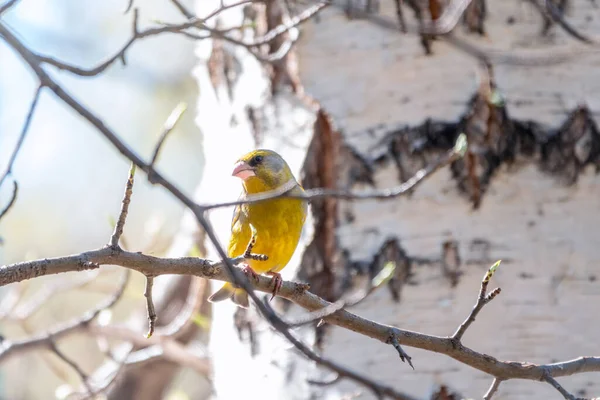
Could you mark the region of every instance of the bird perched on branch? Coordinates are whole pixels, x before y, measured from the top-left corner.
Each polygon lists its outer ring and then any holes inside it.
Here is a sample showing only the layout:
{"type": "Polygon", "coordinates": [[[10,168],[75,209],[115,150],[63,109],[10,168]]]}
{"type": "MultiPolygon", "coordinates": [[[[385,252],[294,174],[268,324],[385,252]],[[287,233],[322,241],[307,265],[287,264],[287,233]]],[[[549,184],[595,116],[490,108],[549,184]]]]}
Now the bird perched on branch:
{"type": "MultiPolygon", "coordinates": [[[[242,269],[247,276],[257,279],[258,275],[265,273],[272,276],[273,298],[278,292],[282,284],[282,279],[279,272],[287,265],[296,249],[306,217],[308,204],[306,200],[290,198],[277,198],[260,202],[236,206],[232,221],[230,241],[228,247],[228,256],[232,258],[244,255],[254,233],[255,242],[251,253],[265,255],[269,258],[265,261],[249,259],[242,269]]],[[[262,194],[270,192],[285,193],[292,195],[301,195],[305,192],[296,180],[285,160],[274,151],[259,149],[246,154],[235,165],[232,175],[241,179],[243,187],[242,199],[246,195],[262,194]]],[[[238,305],[245,308],[249,306],[248,295],[243,289],[237,288],[230,283],[225,283],[221,288],[209,297],[209,302],[217,302],[230,298],[238,305]]]]}

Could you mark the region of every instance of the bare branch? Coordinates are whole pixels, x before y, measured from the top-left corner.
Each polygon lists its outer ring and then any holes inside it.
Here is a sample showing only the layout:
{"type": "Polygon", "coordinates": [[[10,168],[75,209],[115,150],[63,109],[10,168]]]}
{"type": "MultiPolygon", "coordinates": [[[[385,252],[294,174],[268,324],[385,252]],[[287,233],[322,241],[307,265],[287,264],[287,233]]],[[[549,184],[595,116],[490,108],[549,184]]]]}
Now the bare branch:
{"type": "Polygon", "coordinates": [[[322,320],[323,318],[332,314],[339,310],[345,308],[347,304],[343,301],[337,301],[325,307],[309,313],[291,322],[287,322],[287,325],[292,328],[294,327],[298,327],[313,323],[313,322],[322,320]]]}
{"type": "MultiPolygon", "coordinates": [[[[415,400],[411,396],[398,392],[391,387],[378,383],[363,375],[353,371],[317,354],[290,332],[288,327],[281,320],[277,321],[270,320],[271,324],[281,333],[302,353],[309,359],[333,371],[341,378],[346,378],[354,381],[372,390],[378,398],[388,397],[399,400],[415,400]]],[[[272,309],[268,301],[260,302],[273,313],[271,315],[276,315],[272,309]]]]}
{"type": "MultiPolygon", "coordinates": [[[[574,57],[589,54],[589,51],[573,50],[564,53],[550,52],[546,55],[542,56],[538,56],[520,55],[516,53],[508,52],[497,52],[499,51],[488,52],[482,49],[477,46],[457,37],[451,33],[437,36],[459,50],[483,62],[488,65],[492,63],[521,66],[547,66],[550,64],[557,64],[574,57]]],[[[385,16],[369,13],[364,13],[361,17],[371,23],[381,28],[395,32],[399,31],[397,22],[385,16]]],[[[420,33],[422,28],[409,29],[409,32],[420,33]]]]}
{"type": "MultiPolygon", "coordinates": [[[[440,337],[404,330],[372,321],[358,316],[345,310],[340,310],[324,318],[326,322],[390,344],[390,336],[395,336],[400,344],[445,354],[465,364],[503,380],[518,379],[542,380],[546,373],[555,378],[585,372],[600,372],[600,357],[584,357],[552,364],[539,365],[523,362],[505,362],[475,351],[463,345],[455,346],[452,337],[440,337]]],[[[223,262],[214,262],[193,257],[173,258],[160,258],[127,251],[114,252],[109,247],[72,256],[24,262],[0,267],[0,285],[16,282],[42,275],[81,270],[82,261],[99,264],[117,265],[146,274],[184,274],[231,282],[232,278],[224,267],[223,262]]],[[[307,285],[288,282],[284,282],[279,295],[310,311],[322,309],[332,304],[305,290],[307,285]]],[[[44,335],[21,342],[16,342],[9,344],[5,340],[0,347],[0,361],[10,354],[14,354],[15,348],[28,349],[47,345],[48,336],[58,339],[66,333],[81,328],[82,322],[79,320],[44,335]]],[[[272,293],[271,279],[260,275],[254,288],[266,293],[272,293]]],[[[86,321],[90,321],[100,311],[86,315],[86,321]]],[[[233,264],[241,262],[243,257],[229,260],[233,264]]]]}
{"type": "Polygon", "coordinates": [[[199,310],[203,302],[203,297],[201,296],[203,281],[201,278],[194,277],[191,282],[187,297],[184,305],[178,314],[168,325],[157,328],[155,333],[160,336],[164,336],[171,337],[176,336],[188,326],[194,323],[193,318],[194,314],[199,310]]]}
{"type": "Polygon", "coordinates": [[[0,7],[0,15],[7,11],[15,5],[20,0],[9,0],[1,6],[0,7]]]}
{"type": "MultiPolygon", "coordinates": [[[[117,363],[111,376],[105,379],[102,383],[98,384],[94,384],[93,391],[91,392],[87,391],[82,393],[83,392],[75,392],[68,395],[67,399],[75,398],[81,400],[96,399],[98,395],[104,393],[111,387],[125,367],[128,363],[129,357],[131,353],[130,349],[125,352],[125,353],[119,361],[110,353],[110,360],[117,363]]],[[[103,365],[96,370],[101,370],[104,366],[103,365]]]]}
{"type": "Polygon", "coordinates": [[[122,206],[119,215],[115,228],[110,240],[109,245],[111,248],[116,249],[119,247],[119,242],[120,238],[123,233],[124,226],[128,212],[129,206],[131,199],[133,186],[136,167],[133,163],[130,168],[129,174],[124,195],[122,202],[122,206]]]}
{"type": "Polygon", "coordinates": [[[81,380],[87,391],[87,393],[91,395],[94,392],[88,381],[88,376],[81,368],[78,364],[63,353],[58,347],[53,339],[49,339],[49,347],[52,352],[56,355],[64,362],[70,366],[79,376],[81,380]]]}
{"type": "Polygon", "coordinates": [[[544,17],[549,17],[555,22],[559,24],[567,34],[568,34],[579,41],[590,45],[594,45],[598,43],[591,38],[581,33],[576,29],[569,23],[565,19],[563,14],[556,6],[551,0],[542,0],[546,6],[542,6],[537,0],[528,0],[528,2],[534,6],[544,17]]]}
{"type": "Polygon", "coordinates": [[[18,185],[17,181],[13,181],[13,192],[9,201],[9,202],[0,213],[0,220],[3,218],[14,205],[15,204],[18,193],[18,185]]]}
{"type": "Polygon", "coordinates": [[[307,383],[317,386],[328,386],[333,385],[340,381],[343,377],[336,373],[329,379],[322,380],[308,379],[307,378],[307,383]]]}
{"type": "Polygon", "coordinates": [[[389,338],[389,339],[385,342],[390,344],[395,348],[398,353],[401,360],[401,361],[406,362],[410,365],[414,371],[414,367],[412,363],[412,359],[402,348],[396,335],[395,334],[391,334],[389,338]]]}
{"type": "Polygon", "coordinates": [[[25,291],[25,285],[14,285],[10,290],[5,293],[0,300],[0,320],[8,317],[13,311],[17,306],[23,295],[25,291]]]}
{"type": "Polygon", "coordinates": [[[161,149],[165,140],[171,131],[173,130],[187,108],[187,104],[182,102],[177,105],[173,110],[167,119],[163,127],[163,130],[160,136],[154,151],[150,164],[150,168],[154,168],[159,155],[161,149]]]}
{"type": "Polygon", "coordinates": [[[369,199],[390,200],[408,193],[428,177],[443,167],[462,157],[466,149],[466,136],[462,133],[457,140],[455,147],[449,151],[437,161],[416,172],[415,175],[400,185],[392,188],[359,192],[360,191],[336,190],[319,189],[305,190],[305,194],[299,195],[292,195],[286,194],[291,189],[283,185],[279,189],[250,196],[238,201],[203,205],[199,206],[201,210],[208,210],[216,208],[229,207],[244,204],[249,204],[277,197],[288,198],[294,198],[311,200],[326,197],[348,200],[364,200],[369,199]]]}
{"type": "Polygon", "coordinates": [[[191,19],[194,18],[194,14],[190,11],[178,0],[171,0],[171,1],[175,6],[187,19],[191,19]]]}
{"type": "Polygon", "coordinates": [[[7,166],[5,171],[0,178],[0,186],[2,185],[7,176],[11,174],[13,165],[21,148],[28,131],[32,119],[40,97],[41,92],[44,86],[42,83],[37,89],[35,93],[28,112],[25,121],[23,125],[22,130],[16,145],[10,158],[7,166]]]}
{"type": "Polygon", "coordinates": [[[95,325],[90,327],[90,332],[95,335],[108,338],[122,340],[143,348],[129,354],[127,358],[127,364],[135,364],[145,362],[157,357],[164,357],[168,360],[193,369],[201,375],[205,376],[209,376],[211,372],[211,368],[209,360],[206,355],[198,355],[174,339],[166,336],[156,335],[148,338],[140,336],[138,332],[124,327],[95,325]]]}
{"type": "MultiPolygon", "coordinates": [[[[138,167],[148,174],[150,170],[150,166],[146,163],[135,153],[131,150],[95,115],[71,96],[47,74],[40,64],[39,58],[22,44],[16,36],[0,21],[0,34],[9,45],[15,50],[31,68],[39,78],[41,83],[46,86],[58,97],[72,109],[87,120],[103,134],[123,155],[134,163],[138,167]]],[[[163,178],[158,172],[153,171],[153,181],[158,184],[164,187],[176,197],[183,204],[187,207],[193,210],[197,208],[197,205],[170,182],[163,178]]]]}
{"type": "Polygon", "coordinates": [[[148,332],[146,336],[148,338],[152,337],[155,329],[155,324],[157,317],[155,309],[153,302],[152,290],[153,286],[153,281],[154,277],[149,274],[146,278],[146,283],[144,295],[146,297],[147,307],[147,311],[149,324],[149,328],[148,332]]]}
{"type": "Polygon", "coordinates": [[[51,298],[56,295],[85,285],[94,280],[99,275],[97,270],[93,273],[80,276],[73,280],[56,279],[55,281],[44,285],[41,289],[37,290],[32,296],[28,298],[26,302],[15,308],[13,312],[9,314],[9,318],[15,320],[24,320],[32,316],[43,305],[51,298]]]}
{"type": "MultiPolygon", "coordinates": [[[[124,271],[123,277],[116,291],[104,302],[86,313],[82,316],[46,332],[34,336],[26,339],[15,341],[4,340],[0,344],[0,362],[11,356],[23,351],[26,351],[42,347],[49,347],[52,341],[56,341],[67,335],[83,329],[104,310],[111,307],[122,297],[129,279],[130,273],[130,269],[124,271]]],[[[6,269],[0,268],[0,274],[6,269]]],[[[78,261],[77,268],[81,267],[78,261]]]]}
{"type": "Polygon", "coordinates": [[[124,14],[130,13],[128,12],[133,8],[134,4],[134,0],[128,0],[128,3],[126,9],[124,10],[124,14]]]}
{"type": "Polygon", "coordinates": [[[544,378],[545,381],[551,385],[557,390],[558,390],[565,399],[570,400],[579,400],[574,396],[572,395],[561,386],[554,378],[547,374],[544,378]]]}
{"type": "MultiPolygon", "coordinates": [[[[125,54],[136,41],[165,33],[186,34],[187,30],[193,28],[205,31],[212,35],[223,39],[235,44],[250,48],[258,47],[271,42],[281,35],[309,19],[322,9],[326,7],[329,3],[320,3],[309,8],[287,22],[278,26],[261,37],[251,41],[238,40],[219,30],[208,27],[205,22],[209,19],[228,9],[253,2],[252,0],[248,0],[220,7],[220,8],[202,19],[196,18],[181,24],[169,24],[159,27],[149,28],[140,32],[138,28],[138,11],[134,8],[134,16],[132,24],[132,36],[115,54],[97,66],[89,69],[80,68],[61,61],[49,56],[40,55],[29,51],[37,64],[45,63],[55,67],[83,77],[92,77],[100,74],[118,60],[125,61],[125,54]]],[[[204,39],[210,36],[191,36],[197,39],[204,39]]],[[[5,37],[4,33],[0,32],[5,37]]]]}
{"type": "Polygon", "coordinates": [[[496,295],[500,293],[500,288],[495,289],[486,296],[487,287],[493,275],[500,264],[500,260],[488,269],[482,280],[480,290],[476,304],[467,318],[458,328],[453,335],[452,338],[457,344],[461,342],[462,337],[470,325],[474,322],[477,315],[483,307],[493,299],[496,295]]]}
{"type": "Polygon", "coordinates": [[[500,384],[502,381],[495,377],[490,387],[483,397],[483,400],[491,400],[493,396],[498,389],[500,384]]]}

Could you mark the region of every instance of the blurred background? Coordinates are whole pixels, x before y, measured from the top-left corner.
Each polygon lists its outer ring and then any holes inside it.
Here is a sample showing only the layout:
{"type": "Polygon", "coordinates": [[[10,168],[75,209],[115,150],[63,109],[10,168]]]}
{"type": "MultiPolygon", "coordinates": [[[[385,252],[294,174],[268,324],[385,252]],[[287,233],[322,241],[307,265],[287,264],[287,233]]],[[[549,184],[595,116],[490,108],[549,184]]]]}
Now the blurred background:
{"type": "MultiPolygon", "coordinates": [[[[439,171],[408,196],[387,201],[342,202],[331,200],[315,201],[300,244],[283,278],[308,281],[317,294],[331,301],[368,289],[385,264],[395,266],[389,289],[375,290],[351,311],[379,322],[434,335],[450,335],[471,310],[484,272],[497,259],[504,260],[493,282],[503,293],[484,309],[464,339],[467,346],[500,359],[546,363],[596,354],[600,325],[593,317],[600,297],[600,234],[600,134],[598,130],[600,54],[592,43],[600,34],[598,5],[592,0],[441,1],[350,0],[332,5],[263,46],[244,46],[192,29],[137,40],[126,52],[126,66],[119,60],[96,76],[82,77],[46,64],[44,68],[66,91],[95,114],[144,160],[150,160],[167,119],[182,103],[186,108],[161,150],[156,169],[200,203],[236,200],[240,187],[229,174],[236,158],[254,147],[267,147],[281,152],[305,187],[388,188],[403,182],[451,148],[460,132],[468,134],[468,156],[439,171]],[[450,35],[419,35],[416,29],[433,21],[451,25],[450,35]]],[[[242,311],[229,304],[209,305],[211,283],[197,278],[168,276],[157,278],[154,291],[159,318],[156,342],[144,342],[147,328],[143,275],[132,274],[120,301],[96,319],[97,331],[79,332],[56,341],[59,351],[78,365],[102,399],[233,399],[241,396],[265,399],[373,399],[372,393],[346,380],[314,386],[329,375],[300,356],[252,310],[242,311]]],[[[11,200],[13,179],[19,183],[18,200],[0,221],[0,264],[72,254],[104,246],[110,238],[119,210],[130,163],[88,122],[45,89],[10,174],[0,188],[0,210],[11,200]]],[[[235,1],[20,0],[0,14],[0,22],[31,50],[86,69],[95,67],[117,53],[130,37],[134,8],[139,11],[139,29],[186,22],[193,15],[204,17],[235,1]]],[[[406,348],[418,369],[411,371],[386,345],[338,328],[306,326],[297,332],[323,354],[418,399],[481,398],[491,383],[490,377],[442,355],[406,348]]],[[[116,291],[123,270],[104,266],[100,270],[45,277],[0,288],[0,334],[9,341],[25,339],[80,316],[116,291]]],[[[191,217],[168,192],[149,183],[138,171],[122,244],[126,249],[159,256],[217,256],[191,217]]],[[[43,348],[0,358],[0,398],[9,400],[88,398],[81,374],[54,351],[43,348]]],[[[28,66],[0,34],[0,173],[8,166],[39,82],[28,66]]],[[[249,44],[313,6],[315,2],[270,0],[230,7],[205,22],[210,27],[249,44]]],[[[495,399],[560,398],[552,386],[526,380],[503,383],[495,399]]],[[[560,379],[570,392],[583,397],[600,396],[599,375],[587,373],[560,379]]],[[[228,240],[231,208],[209,214],[221,241],[228,240]]],[[[302,311],[279,298],[273,305],[290,319],[302,311]]]]}

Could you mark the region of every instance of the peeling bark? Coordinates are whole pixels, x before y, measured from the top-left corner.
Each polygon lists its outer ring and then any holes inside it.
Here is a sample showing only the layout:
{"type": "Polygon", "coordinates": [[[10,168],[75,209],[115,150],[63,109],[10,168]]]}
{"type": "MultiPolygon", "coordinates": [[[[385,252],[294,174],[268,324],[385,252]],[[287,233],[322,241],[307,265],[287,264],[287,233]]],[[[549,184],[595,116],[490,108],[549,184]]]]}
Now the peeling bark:
{"type": "MultiPolygon", "coordinates": [[[[302,279],[308,281],[313,291],[329,301],[334,301],[339,297],[340,291],[339,285],[335,285],[340,256],[335,233],[338,224],[337,217],[337,210],[338,200],[331,198],[311,200],[311,208],[315,223],[313,240],[303,254],[302,267],[303,274],[302,279]]],[[[303,169],[302,184],[305,189],[320,188],[336,189],[337,185],[339,167],[340,135],[334,127],[329,115],[322,108],[317,114],[312,141],[307,151],[307,156],[303,169]]]]}
{"type": "Polygon", "coordinates": [[[465,11],[463,19],[464,23],[469,31],[469,32],[476,33],[480,35],[485,35],[485,27],[484,25],[487,14],[486,0],[472,0],[471,2],[465,11]]]}

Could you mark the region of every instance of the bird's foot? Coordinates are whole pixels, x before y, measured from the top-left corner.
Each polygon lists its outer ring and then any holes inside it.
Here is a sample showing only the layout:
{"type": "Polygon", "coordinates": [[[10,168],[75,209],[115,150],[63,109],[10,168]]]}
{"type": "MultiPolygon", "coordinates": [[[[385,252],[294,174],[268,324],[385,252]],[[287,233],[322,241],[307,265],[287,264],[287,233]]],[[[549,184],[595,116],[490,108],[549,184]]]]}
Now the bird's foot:
{"type": "Polygon", "coordinates": [[[271,282],[272,282],[274,287],[273,289],[272,296],[270,300],[274,300],[273,299],[279,292],[283,283],[283,280],[280,273],[274,272],[268,272],[267,274],[272,276],[271,282]]]}
{"type": "Polygon", "coordinates": [[[260,281],[259,280],[259,275],[251,268],[249,264],[243,264],[242,268],[241,268],[243,273],[250,279],[254,280],[256,282],[260,281]]]}

